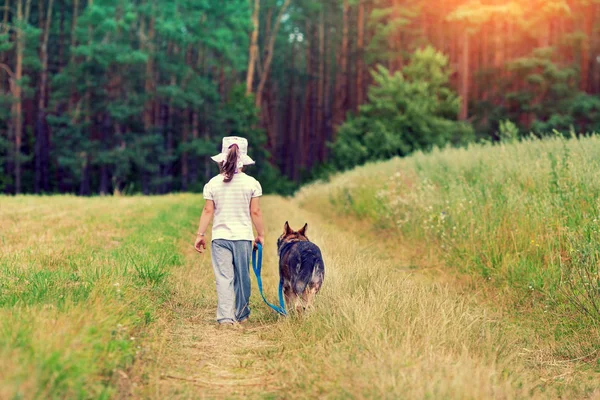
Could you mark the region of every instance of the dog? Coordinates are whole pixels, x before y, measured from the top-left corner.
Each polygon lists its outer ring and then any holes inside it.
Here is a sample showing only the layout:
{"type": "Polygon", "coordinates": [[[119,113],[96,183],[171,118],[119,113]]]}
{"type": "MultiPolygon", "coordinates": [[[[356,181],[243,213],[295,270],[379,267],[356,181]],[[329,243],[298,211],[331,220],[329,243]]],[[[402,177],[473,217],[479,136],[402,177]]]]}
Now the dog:
{"type": "Polygon", "coordinates": [[[312,306],[316,294],[320,291],[324,278],[324,262],[319,247],[310,241],[306,235],[307,224],[298,231],[293,231],[286,220],[283,234],[278,238],[277,245],[279,257],[280,283],[283,287],[285,301],[289,309],[292,305],[298,313],[312,306]]]}

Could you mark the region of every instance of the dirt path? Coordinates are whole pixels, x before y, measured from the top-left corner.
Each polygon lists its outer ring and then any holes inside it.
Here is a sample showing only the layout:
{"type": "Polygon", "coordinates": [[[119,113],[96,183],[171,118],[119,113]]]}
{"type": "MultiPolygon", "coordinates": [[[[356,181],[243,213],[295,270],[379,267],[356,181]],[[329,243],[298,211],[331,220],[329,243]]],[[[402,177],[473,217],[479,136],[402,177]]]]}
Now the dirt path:
{"type": "MultiPolygon", "coordinates": [[[[325,222],[326,218],[304,211],[292,201],[276,197],[266,197],[263,201],[267,231],[267,240],[263,272],[269,299],[276,300],[277,268],[275,241],[287,219],[294,228],[308,221],[308,236],[321,246],[326,263],[325,284],[315,312],[305,317],[280,319],[263,304],[253,279],[252,310],[251,321],[241,330],[219,329],[214,322],[216,299],[210,256],[199,257],[189,243],[180,243],[187,262],[169,277],[176,291],[165,303],[168,317],[156,322],[153,336],[158,337],[135,366],[130,395],[135,398],[304,398],[309,397],[402,398],[537,398],[556,397],[554,378],[575,379],[572,366],[532,368],[528,364],[531,354],[522,348],[521,336],[524,332],[507,324],[502,315],[490,308],[476,304],[471,293],[463,294],[450,287],[444,277],[437,282],[430,272],[423,274],[403,258],[401,245],[387,253],[381,251],[381,242],[361,231],[356,232],[325,222]]],[[[569,398],[591,395],[590,387],[570,393],[569,398]]]]}
{"type": "MultiPolygon", "coordinates": [[[[225,329],[217,327],[215,320],[216,294],[214,288],[214,281],[209,252],[201,257],[195,252],[189,243],[181,243],[182,251],[186,257],[186,264],[175,271],[171,279],[176,289],[174,298],[167,305],[177,318],[161,320],[157,329],[161,338],[149,351],[142,369],[135,372],[138,377],[134,397],[162,399],[167,398],[222,398],[255,396],[262,397],[276,393],[282,386],[273,375],[273,370],[266,365],[271,355],[278,352],[278,345],[272,341],[263,339],[266,333],[272,333],[279,319],[262,304],[253,274],[252,314],[250,322],[244,325],[243,329],[225,329]]],[[[277,276],[277,265],[275,243],[285,218],[301,218],[302,211],[281,198],[266,198],[263,202],[263,208],[270,211],[265,216],[268,241],[264,257],[263,278],[267,287],[274,293],[277,276]]]]}

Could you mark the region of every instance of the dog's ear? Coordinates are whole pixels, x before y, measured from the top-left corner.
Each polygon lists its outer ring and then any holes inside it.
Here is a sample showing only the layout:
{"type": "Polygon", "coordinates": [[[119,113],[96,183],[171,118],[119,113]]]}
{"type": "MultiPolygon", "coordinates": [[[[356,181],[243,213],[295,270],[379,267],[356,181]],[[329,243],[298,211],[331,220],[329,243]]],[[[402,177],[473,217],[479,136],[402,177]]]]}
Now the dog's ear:
{"type": "Polygon", "coordinates": [[[306,222],[305,224],[298,232],[300,235],[305,236],[306,236],[307,224],[306,222]]]}
{"type": "Polygon", "coordinates": [[[284,225],[284,233],[285,235],[289,235],[289,234],[293,233],[293,231],[290,227],[288,223],[288,221],[286,221],[284,225]]]}

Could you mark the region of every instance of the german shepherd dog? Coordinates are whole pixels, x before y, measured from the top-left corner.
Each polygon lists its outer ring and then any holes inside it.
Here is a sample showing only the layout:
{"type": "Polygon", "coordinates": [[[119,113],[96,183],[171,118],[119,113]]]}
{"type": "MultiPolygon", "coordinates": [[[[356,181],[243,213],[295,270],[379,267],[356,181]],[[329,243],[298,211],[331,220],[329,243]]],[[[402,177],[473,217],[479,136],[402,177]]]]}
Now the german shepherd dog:
{"type": "Polygon", "coordinates": [[[310,241],[306,235],[307,224],[298,231],[293,231],[287,221],[284,226],[284,232],[279,238],[277,244],[280,260],[279,264],[280,274],[280,281],[283,286],[285,297],[285,301],[288,309],[292,307],[298,312],[302,311],[312,305],[315,296],[319,291],[322,285],[324,278],[324,263],[319,247],[310,241]]]}

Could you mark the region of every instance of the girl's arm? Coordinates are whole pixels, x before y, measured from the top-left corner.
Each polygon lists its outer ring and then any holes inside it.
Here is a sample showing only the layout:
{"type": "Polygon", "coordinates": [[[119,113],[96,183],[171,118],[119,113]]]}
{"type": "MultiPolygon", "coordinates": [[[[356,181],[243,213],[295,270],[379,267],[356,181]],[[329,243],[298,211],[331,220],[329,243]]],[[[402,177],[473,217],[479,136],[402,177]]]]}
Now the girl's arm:
{"type": "Polygon", "coordinates": [[[206,200],[202,214],[200,220],[195,243],[194,247],[199,253],[203,253],[205,251],[206,247],[205,233],[207,228],[213,217],[214,213],[214,202],[211,200],[206,200]]]}
{"type": "Polygon", "coordinates": [[[250,211],[252,220],[257,232],[257,235],[254,244],[255,245],[259,243],[264,246],[264,227],[262,217],[262,212],[260,206],[260,202],[259,197],[255,197],[251,199],[250,206],[250,211]]]}

